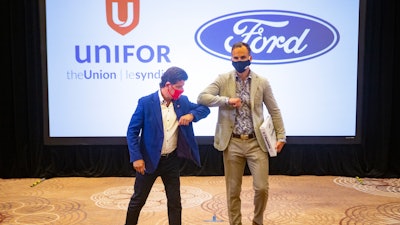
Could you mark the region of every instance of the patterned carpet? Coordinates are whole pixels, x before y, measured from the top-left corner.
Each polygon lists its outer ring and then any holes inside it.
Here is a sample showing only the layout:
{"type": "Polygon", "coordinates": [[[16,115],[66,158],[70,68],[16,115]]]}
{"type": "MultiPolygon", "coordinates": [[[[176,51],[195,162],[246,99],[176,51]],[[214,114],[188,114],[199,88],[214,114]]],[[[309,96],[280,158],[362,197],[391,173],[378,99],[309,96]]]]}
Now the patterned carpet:
{"type": "MultiPolygon", "coordinates": [[[[275,175],[270,177],[270,185],[269,200],[264,219],[264,224],[291,224],[324,225],[343,224],[354,225],[369,224],[373,225],[382,224],[400,225],[400,179],[379,179],[351,177],[317,176],[287,176],[275,175]]],[[[0,179],[0,224],[15,225],[51,224],[114,225],[124,225],[127,204],[133,191],[132,186],[135,178],[122,177],[88,178],[70,177],[68,178],[54,178],[46,180],[34,179],[0,179]]],[[[223,175],[215,177],[181,177],[182,189],[183,225],[199,225],[204,224],[217,225],[228,224],[225,190],[225,183],[223,175]]],[[[166,209],[166,200],[162,182],[159,178],[154,186],[140,217],[139,224],[148,225],[167,225],[168,221],[166,209]]],[[[252,180],[251,176],[244,176],[242,190],[242,215],[243,225],[251,225],[253,202],[252,180]]]]}

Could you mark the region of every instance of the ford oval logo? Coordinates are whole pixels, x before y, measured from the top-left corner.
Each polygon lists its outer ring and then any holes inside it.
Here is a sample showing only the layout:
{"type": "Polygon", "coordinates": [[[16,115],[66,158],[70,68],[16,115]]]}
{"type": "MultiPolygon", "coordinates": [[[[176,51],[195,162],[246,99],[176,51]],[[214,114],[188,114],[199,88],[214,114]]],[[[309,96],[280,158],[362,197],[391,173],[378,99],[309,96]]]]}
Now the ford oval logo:
{"type": "Polygon", "coordinates": [[[259,10],[255,11],[247,11],[229,14],[213,19],[205,23],[196,31],[195,40],[198,46],[208,53],[217,57],[229,60],[231,59],[231,47],[235,42],[242,41],[248,43],[252,50],[253,64],[274,64],[291,63],[306,60],[320,56],[328,52],[334,48],[339,41],[339,34],[336,28],[327,22],[316,17],[300,13],[286,11],[266,10],[259,10]]]}

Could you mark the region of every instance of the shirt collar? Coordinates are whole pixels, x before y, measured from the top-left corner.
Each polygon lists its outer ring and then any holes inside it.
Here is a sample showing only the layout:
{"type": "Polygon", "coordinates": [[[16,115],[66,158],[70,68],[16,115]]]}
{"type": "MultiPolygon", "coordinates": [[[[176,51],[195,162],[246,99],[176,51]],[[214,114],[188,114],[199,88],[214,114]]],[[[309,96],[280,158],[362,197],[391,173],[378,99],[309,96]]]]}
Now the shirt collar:
{"type": "MultiPolygon", "coordinates": [[[[246,79],[247,81],[247,79],[251,79],[252,78],[252,74],[250,69],[249,74],[246,79]]],[[[239,78],[238,74],[237,73],[236,71],[235,75],[235,79],[238,80],[239,78]]]]}
{"type": "Polygon", "coordinates": [[[159,89],[158,94],[161,106],[163,104],[166,104],[166,102],[163,97],[161,93],[161,89],[160,91],[159,89]]]}

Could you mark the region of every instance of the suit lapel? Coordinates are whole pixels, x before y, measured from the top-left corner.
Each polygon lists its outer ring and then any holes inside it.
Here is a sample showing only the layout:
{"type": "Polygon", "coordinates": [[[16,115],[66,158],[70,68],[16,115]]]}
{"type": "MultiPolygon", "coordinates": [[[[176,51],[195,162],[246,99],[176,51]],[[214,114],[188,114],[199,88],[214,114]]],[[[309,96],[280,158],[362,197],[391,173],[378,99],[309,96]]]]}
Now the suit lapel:
{"type": "Polygon", "coordinates": [[[254,102],[255,96],[257,92],[258,86],[258,77],[250,71],[251,75],[250,92],[250,96],[251,102],[250,100],[251,105],[251,107],[250,105],[252,112],[254,109],[254,102]]]}
{"type": "Polygon", "coordinates": [[[178,118],[182,115],[181,110],[180,99],[173,101],[174,110],[176,114],[178,119],[180,119],[178,118]]]}
{"type": "Polygon", "coordinates": [[[228,83],[229,87],[228,88],[229,91],[228,96],[236,97],[236,74],[237,73],[233,72],[230,77],[230,79],[228,83]]]}
{"type": "Polygon", "coordinates": [[[161,104],[158,96],[158,92],[155,92],[152,97],[151,100],[152,109],[153,109],[151,113],[152,113],[155,119],[156,120],[159,127],[160,131],[163,131],[163,126],[161,110],[161,104]]]}

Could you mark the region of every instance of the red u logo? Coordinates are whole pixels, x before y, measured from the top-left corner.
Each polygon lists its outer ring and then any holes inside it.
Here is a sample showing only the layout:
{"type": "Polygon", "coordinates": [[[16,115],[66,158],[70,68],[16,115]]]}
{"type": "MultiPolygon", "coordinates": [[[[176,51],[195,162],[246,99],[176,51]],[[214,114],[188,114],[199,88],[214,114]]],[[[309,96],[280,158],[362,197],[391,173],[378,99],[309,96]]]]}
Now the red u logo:
{"type": "Polygon", "coordinates": [[[126,34],[133,30],[137,25],[139,21],[139,0],[106,0],[106,10],[107,22],[110,27],[114,30],[122,35],[126,34]]]}

